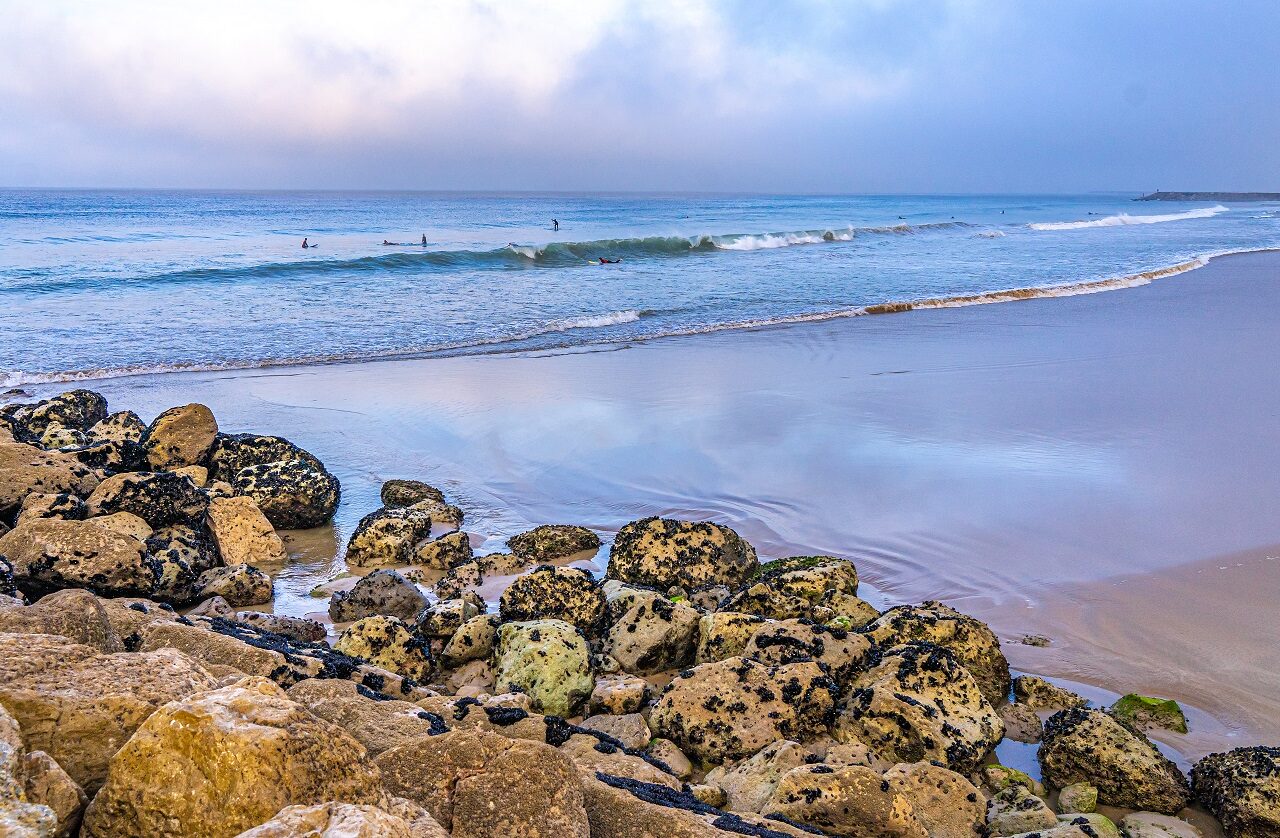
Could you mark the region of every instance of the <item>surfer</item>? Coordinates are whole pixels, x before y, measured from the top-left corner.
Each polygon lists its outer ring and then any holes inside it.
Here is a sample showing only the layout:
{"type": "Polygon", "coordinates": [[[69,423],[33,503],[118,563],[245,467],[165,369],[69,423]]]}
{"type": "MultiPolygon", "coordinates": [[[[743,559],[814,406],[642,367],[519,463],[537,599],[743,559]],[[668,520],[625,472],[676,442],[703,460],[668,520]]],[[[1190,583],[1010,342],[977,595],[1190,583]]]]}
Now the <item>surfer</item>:
{"type": "Polygon", "coordinates": [[[559,221],[557,219],[553,219],[553,231],[558,231],[560,227],[559,221]]]}
{"type": "Polygon", "coordinates": [[[301,246],[304,250],[308,248],[312,245],[309,245],[308,240],[305,236],[304,238],[301,246]]]}
{"type": "Polygon", "coordinates": [[[385,239],[382,243],[382,244],[384,246],[391,246],[394,244],[385,239]]]}
{"type": "Polygon", "coordinates": [[[600,260],[600,264],[616,264],[621,262],[623,260],[621,258],[615,259],[609,259],[601,256],[600,260]]]}
{"type": "Polygon", "coordinates": [[[424,232],[422,236],[421,241],[421,245],[423,246],[427,246],[427,239],[424,232]]]}

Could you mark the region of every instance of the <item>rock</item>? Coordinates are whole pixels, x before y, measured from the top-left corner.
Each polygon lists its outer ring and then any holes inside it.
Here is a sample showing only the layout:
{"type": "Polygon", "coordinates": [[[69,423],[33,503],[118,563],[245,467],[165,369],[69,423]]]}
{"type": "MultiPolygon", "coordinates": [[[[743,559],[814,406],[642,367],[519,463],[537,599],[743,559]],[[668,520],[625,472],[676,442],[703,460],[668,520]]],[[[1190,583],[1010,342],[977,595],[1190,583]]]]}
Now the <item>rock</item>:
{"type": "Polygon", "coordinates": [[[376,567],[399,564],[408,564],[412,559],[416,545],[431,534],[432,518],[428,513],[409,507],[394,507],[380,509],[362,518],[348,543],[346,558],[349,565],[360,567],[376,567]]]}
{"type": "Polygon", "coordinates": [[[364,618],[354,623],[344,631],[334,645],[336,651],[367,660],[375,665],[421,682],[428,681],[434,668],[434,663],[429,648],[425,642],[413,634],[405,622],[395,617],[379,615],[364,618]]]}
{"type": "Polygon", "coordinates": [[[74,457],[57,451],[48,451],[21,443],[0,441],[0,517],[7,517],[15,510],[26,496],[33,493],[53,494],[68,492],[83,497],[89,495],[98,484],[98,478],[94,472],[74,457]]]}
{"type": "Polygon", "coordinates": [[[204,466],[196,465],[173,468],[174,473],[184,476],[191,480],[196,486],[203,489],[207,486],[209,481],[208,474],[208,469],[204,466]]]}
{"type": "Polygon", "coordinates": [[[747,658],[737,657],[723,661],[699,665],[673,679],[651,712],[650,725],[658,735],[671,739],[686,753],[699,759],[721,762],[746,756],[779,739],[805,741],[823,732],[834,709],[838,686],[814,663],[809,662],[770,667],[747,658]]]}
{"type": "Polygon", "coordinates": [[[888,610],[865,629],[867,635],[884,648],[914,641],[927,641],[947,649],[969,670],[986,700],[994,707],[1007,699],[1011,684],[1008,662],[1000,648],[999,640],[987,625],[938,602],[930,601],[917,606],[901,606],[888,610]]]}
{"type": "Polygon", "coordinates": [[[810,763],[813,756],[808,749],[798,743],[788,740],[778,740],[766,746],[748,758],[714,768],[706,774],[705,782],[720,787],[726,794],[725,808],[741,812],[764,812],[781,778],[792,770],[810,763]]]}
{"type": "Polygon", "coordinates": [[[986,785],[995,792],[999,792],[1014,786],[1021,786],[1036,796],[1043,797],[1047,794],[1043,785],[1026,773],[1018,769],[998,764],[990,764],[983,767],[982,774],[986,785]]]}
{"type": "Polygon", "coordinates": [[[466,622],[483,613],[486,607],[484,601],[469,594],[459,599],[438,601],[420,613],[415,620],[415,631],[423,637],[443,643],[448,641],[466,622]]]}
{"type": "Polygon", "coordinates": [[[1196,799],[1221,821],[1228,834],[1242,838],[1273,838],[1280,835],[1280,747],[1258,747],[1236,748],[1230,752],[1212,754],[1203,758],[1193,767],[1191,775],[1196,799]]]}
{"type": "Polygon", "coordinates": [[[457,629],[445,645],[441,655],[444,666],[458,667],[473,661],[488,659],[492,654],[496,644],[498,627],[502,621],[498,615],[480,614],[470,618],[457,629]]]}
{"type": "Polygon", "coordinates": [[[229,480],[236,494],[251,497],[274,527],[282,529],[305,529],[319,526],[331,520],[340,500],[340,485],[338,479],[310,459],[284,460],[246,467],[234,473],[229,480]]]}
{"type": "Polygon", "coordinates": [[[693,774],[693,766],[688,758],[675,743],[663,738],[655,738],[650,740],[647,750],[650,756],[666,765],[678,779],[687,781],[693,774]]]}
{"type": "Polygon", "coordinates": [[[423,820],[408,821],[401,817],[370,805],[331,802],[308,806],[298,805],[286,807],[265,823],[241,833],[237,838],[363,838],[449,838],[448,833],[429,815],[422,815],[423,820]]]}
{"type": "Polygon", "coordinates": [[[481,731],[455,731],[394,747],[375,758],[388,790],[423,806],[455,838],[489,838],[493,836],[534,836],[587,838],[591,833],[578,774],[569,758],[547,744],[515,739],[481,731]]]}
{"type": "Polygon", "coordinates": [[[535,710],[541,713],[566,717],[572,716],[591,694],[594,684],[586,641],[573,625],[557,620],[540,620],[531,622],[505,623],[499,627],[496,654],[496,689],[500,692],[518,690],[528,695],[535,710]]]}
{"type": "Polygon", "coordinates": [[[1013,690],[1018,702],[1032,709],[1063,709],[1086,706],[1086,700],[1078,695],[1037,676],[1021,675],[1013,680],[1013,690]]]}
{"type": "Polygon", "coordinates": [[[323,464],[318,458],[291,442],[281,437],[252,434],[227,434],[219,433],[209,456],[210,473],[212,477],[229,482],[234,475],[245,468],[285,461],[300,460],[320,470],[324,469],[323,464]]]}
{"type": "Polygon", "coordinates": [[[61,449],[79,447],[87,444],[87,438],[84,432],[76,429],[69,428],[53,423],[48,426],[39,438],[39,444],[48,449],[61,449]]]}
{"type": "Polygon", "coordinates": [[[1005,704],[999,707],[998,713],[1005,726],[1005,737],[1014,741],[1030,744],[1038,743],[1042,735],[1042,723],[1035,711],[1023,704],[1005,704]]]}
{"type": "Polygon", "coordinates": [[[460,697],[486,695],[494,691],[495,674],[486,660],[473,660],[463,665],[448,676],[445,682],[445,687],[454,695],[460,697]]]}
{"type": "Polygon", "coordinates": [[[429,517],[434,525],[444,527],[451,527],[456,528],[460,526],[465,515],[460,508],[455,505],[428,499],[413,504],[408,508],[429,517]]]}
{"type": "Polygon", "coordinates": [[[39,435],[52,424],[84,431],[106,418],[106,399],[99,394],[85,389],[75,389],[39,402],[33,405],[7,405],[5,411],[30,432],[39,435]]]}
{"type": "Polygon", "coordinates": [[[949,651],[931,643],[911,643],[887,649],[878,665],[854,678],[833,733],[839,741],[861,741],[885,758],[901,762],[935,760],[954,771],[971,772],[1003,737],[1004,725],[983,696],[972,676],[949,651]]]}
{"type": "Polygon", "coordinates": [[[586,527],[566,525],[544,525],[512,537],[507,543],[513,553],[523,559],[532,563],[541,563],[554,561],[579,553],[589,551],[594,552],[599,549],[601,543],[599,537],[586,527]]]}
{"type": "Polygon", "coordinates": [[[654,518],[649,518],[627,524],[619,531],[612,546],[607,576],[634,584],[649,585],[664,590],[676,584],[692,589],[718,584],[739,585],[757,568],[758,562],[754,548],[729,527],[706,522],[691,522],[654,518]]]}
{"type": "Polygon", "coordinates": [[[335,622],[347,622],[377,615],[395,616],[407,622],[414,620],[417,615],[428,603],[427,598],[415,586],[396,571],[387,569],[378,569],[363,577],[348,591],[334,593],[328,607],[328,613],[335,622]]]}
{"type": "Polygon", "coordinates": [[[722,660],[742,654],[750,638],[765,622],[764,618],[751,614],[729,611],[719,611],[704,615],[700,618],[695,662],[700,664],[722,660]]]}
{"type": "MultiPolygon", "coordinates": [[[[19,590],[14,576],[12,563],[0,554],[0,597],[4,598],[0,603],[0,612],[5,604],[22,605],[24,601],[23,595],[19,590]],[[9,604],[7,600],[15,601],[9,604]]],[[[6,533],[8,529],[0,528],[0,537],[6,533]]]]}
{"type": "Polygon", "coordinates": [[[1098,792],[1097,788],[1087,783],[1082,782],[1068,785],[1060,790],[1058,800],[1059,811],[1064,814],[1075,813],[1085,814],[1095,812],[1097,804],[1098,792]]]}
{"type": "Polygon", "coordinates": [[[111,414],[94,424],[86,430],[87,437],[94,442],[108,442],[140,444],[147,431],[147,425],[132,411],[127,410],[111,414]]]}
{"type": "Polygon", "coordinates": [[[615,674],[597,678],[588,703],[588,711],[594,714],[605,713],[620,715],[638,712],[644,704],[648,693],[648,684],[643,678],[625,674],[615,674]]]}
{"type": "Polygon", "coordinates": [[[227,565],[283,563],[289,559],[283,543],[257,505],[251,498],[239,496],[227,498],[217,498],[210,500],[207,513],[207,524],[223,563],[227,565]]]}
{"type": "Polygon", "coordinates": [[[212,411],[203,404],[189,404],[184,406],[171,408],[160,414],[150,425],[143,441],[148,463],[153,471],[163,471],[185,466],[198,465],[204,462],[218,434],[218,426],[212,411]]]}
{"type": "Polygon", "coordinates": [[[979,838],[985,835],[985,798],[972,783],[961,775],[927,762],[895,765],[883,775],[893,792],[899,794],[910,803],[916,819],[931,838],[979,838]]]}
{"type": "Polygon", "coordinates": [[[88,591],[77,589],[65,589],[45,596],[30,606],[0,608],[0,632],[16,634],[45,634],[62,636],[75,643],[90,646],[104,652],[124,651],[123,641],[105,606],[113,603],[109,600],[100,600],[88,591]]]}
{"type": "Polygon", "coordinates": [[[1008,836],[1053,828],[1057,826],[1057,816],[1042,799],[1036,796],[1020,785],[1012,785],[998,793],[988,801],[986,817],[989,834],[993,836],[1008,836]]]}
{"type": "Polygon", "coordinates": [[[722,608],[777,619],[809,618],[821,622],[842,618],[837,626],[847,630],[857,628],[879,616],[875,609],[857,597],[858,577],[854,565],[847,560],[828,556],[807,556],[777,560],[760,566],[759,573],[749,584],[726,601],[722,608]]]}
{"type": "Polygon", "coordinates": [[[204,616],[209,617],[219,617],[227,619],[235,619],[236,610],[222,596],[213,596],[203,601],[186,613],[188,617],[204,616]]]}
{"type": "Polygon", "coordinates": [[[693,661],[700,615],[697,610],[681,602],[674,602],[659,593],[648,591],[638,591],[626,601],[633,603],[609,626],[604,645],[605,651],[614,658],[625,672],[642,675],[651,674],[688,665],[693,661]]]}
{"type": "Polygon", "coordinates": [[[1175,817],[1149,812],[1135,812],[1127,815],[1120,821],[1120,828],[1128,838],[1201,838],[1202,832],[1189,822],[1175,817]]]}
{"type": "Polygon", "coordinates": [[[146,540],[147,551],[154,557],[162,560],[175,561],[186,566],[195,576],[223,565],[213,541],[203,529],[181,524],[174,524],[156,529],[146,540]]]}
{"type": "MultiPolygon", "coordinates": [[[[58,816],[50,807],[28,799],[22,783],[22,747],[20,738],[15,733],[8,741],[0,741],[0,834],[8,838],[52,838],[58,831],[58,816]]],[[[4,716],[2,707],[0,716],[4,716]]]]}
{"type": "MultiPolygon", "coordinates": [[[[435,584],[434,590],[438,599],[456,599],[467,593],[477,593],[484,584],[485,572],[483,564],[474,558],[451,567],[435,584]]],[[[419,573],[427,573],[424,569],[418,568],[410,569],[419,573]]]]}
{"type": "Polygon", "coordinates": [[[751,637],[742,654],[766,664],[776,665],[806,661],[813,661],[828,667],[831,676],[841,683],[856,669],[862,669],[872,648],[870,641],[862,635],[820,625],[807,620],[798,619],[781,621],[761,626],[751,637]]]}
{"type": "Polygon", "coordinates": [[[36,493],[28,495],[21,503],[17,521],[50,518],[68,520],[83,520],[86,516],[86,507],[83,501],[77,496],[68,492],[54,494],[46,494],[36,493]]]}
{"type": "Polygon", "coordinates": [[[119,512],[112,514],[93,518],[92,522],[97,525],[121,534],[130,536],[144,543],[152,534],[154,530],[142,519],[130,512],[119,512]]]}
{"type": "Polygon", "coordinates": [[[472,548],[468,536],[462,532],[453,532],[419,545],[410,558],[411,563],[444,570],[467,561],[473,557],[472,548]]]}
{"type": "Polygon", "coordinates": [[[766,808],[795,822],[839,835],[856,836],[909,836],[913,838],[927,838],[928,834],[916,817],[909,801],[873,770],[859,766],[849,766],[836,769],[823,765],[812,765],[793,769],[781,778],[766,808]]]}
{"type": "Polygon", "coordinates": [[[1188,783],[1175,765],[1161,754],[1144,735],[1123,725],[1103,711],[1074,708],[1058,712],[1047,720],[1038,757],[1045,783],[1058,789],[1074,783],[1087,781],[1098,788],[1098,802],[1105,805],[1174,814],[1186,805],[1189,795],[1188,783]]]}
{"type": "Polygon", "coordinates": [[[179,606],[186,605],[199,599],[197,588],[199,578],[188,562],[176,557],[173,551],[164,551],[153,555],[152,559],[158,567],[158,577],[153,590],[149,596],[155,600],[179,606]]]}
{"type": "Polygon", "coordinates": [[[531,572],[514,580],[501,595],[500,612],[504,621],[524,622],[542,619],[562,620],[575,626],[589,636],[595,634],[603,622],[605,613],[605,596],[591,574],[584,570],[577,568],[542,565],[531,572]]]}
{"type": "Polygon", "coordinates": [[[401,479],[394,479],[383,482],[380,492],[380,498],[383,504],[388,507],[406,507],[425,501],[429,501],[441,504],[446,504],[446,498],[440,490],[421,481],[401,479]]]}
{"type": "Polygon", "coordinates": [[[188,478],[169,472],[146,473],[124,473],[111,476],[102,482],[89,497],[87,504],[89,516],[108,515],[119,511],[131,512],[144,520],[155,530],[171,524],[202,526],[209,500],[188,478]]]}
{"type": "Polygon", "coordinates": [[[269,575],[250,565],[234,565],[234,566],[214,568],[201,574],[196,583],[197,599],[206,599],[213,596],[220,596],[233,606],[245,606],[269,603],[273,596],[273,584],[269,575]]]}
{"type": "Polygon", "coordinates": [[[1184,715],[1176,700],[1153,698],[1130,693],[1117,700],[1110,708],[1111,714],[1120,721],[1142,730],[1161,728],[1181,733],[1187,733],[1187,723],[1184,715]]]}
{"type": "Polygon", "coordinates": [[[313,619],[265,613],[254,611],[240,611],[235,613],[233,619],[262,631],[274,633],[302,643],[319,642],[324,640],[327,635],[324,625],[313,619]]]}
{"type": "Polygon", "coordinates": [[[195,834],[231,837],[272,817],[286,806],[337,801],[373,804],[386,802],[378,770],[369,762],[364,748],[342,729],[311,714],[266,678],[247,678],[234,685],[193,695],[157,710],[111,760],[107,781],[89,806],[84,823],[85,838],[195,834]]]}
{"type": "Polygon", "coordinates": [[[606,714],[590,716],[581,723],[581,727],[607,734],[621,742],[625,748],[644,749],[652,737],[647,724],[642,716],[637,713],[620,715],[610,715],[606,714]]]}
{"type": "Polygon", "coordinates": [[[25,796],[31,803],[46,806],[53,811],[57,819],[57,828],[54,834],[60,838],[69,838],[76,835],[87,800],[85,792],[58,764],[53,758],[43,751],[33,751],[22,756],[21,771],[25,796]]]}
{"type": "Polygon", "coordinates": [[[93,648],[51,635],[0,634],[0,703],[20,722],[28,749],[48,753],[89,795],[95,793],[106,777],[108,760],[157,707],[215,685],[213,677],[183,654],[169,648],[152,652],[104,654],[93,648]]]}
{"type": "Polygon", "coordinates": [[[1117,826],[1106,816],[1096,813],[1058,815],[1058,827],[1040,834],[1052,838],[1121,838],[1121,834],[1117,826]],[[1093,832],[1085,832],[1086,827],[1093,832]]]}
{"type": "Polygon", "coordinates": [[[445,731],[440,719],[432,717],[416,705],[406,701],[394,700],[372,700],[352,681],[328,679],[308,679],[288,688],[288,697],[302,705],[315,715],[346,730],[374,756],[394,747],[445,731]]]}
{"type": "Polygon", "coordinates": [[[12,564],[13,575],[19,587],[34,596],[69,587],[82,588],[107,596],[149,595],[159,580],[159,566],[147,555],[142,542],[98,525],[92,521],[70,521],[55,519],[33,519],[21,522],[14,529],[0,538],[0,551],[12,564]]]}

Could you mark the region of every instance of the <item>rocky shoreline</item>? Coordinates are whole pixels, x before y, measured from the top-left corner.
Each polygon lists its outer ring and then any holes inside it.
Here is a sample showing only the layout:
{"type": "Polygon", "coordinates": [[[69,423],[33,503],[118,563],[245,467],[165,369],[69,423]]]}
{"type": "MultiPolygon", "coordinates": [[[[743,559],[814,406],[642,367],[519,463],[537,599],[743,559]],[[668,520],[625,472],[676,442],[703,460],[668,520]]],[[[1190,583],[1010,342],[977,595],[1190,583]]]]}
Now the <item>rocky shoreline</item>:
{"type": "Polygon", "coordinates": [[[1280,747],[1246,747],[1200,759],[1187,777],[1150,742],[1143,729],[1186,725],[1176,704],[1132,695],[1105,709],[1033,675],[1012,676],[996,635],[984,624],[936,601],[879,611],[859,597],[857,568],[844,558],[814,555],[761,562],[750,544],[724,525],[650,518],[630,523],[615,536],[603,580],[566,563],[601,548],[599,535],[581,526],[548,525],[509,539],[507,553],[473,556],[460,508],[427,483],[397,479],[382,486],[382,507],[363,518],[347,544],[346,563],[363,574],[347,589],[319,590],[341,632],[330,647],[321,622],[251,610],[272,602],[270,567],[288,560],[279,532],[330,521],[341,497],[339,483],[318,458],[282,437],[222,433],[211,410],[198,404],[172,408],[148,424],[129,411],[110,413],[100,394],[77,390],[40,402],[0,408],[0,835],[33,836],[809,836],[1189,836],[1188,805],[1213,813],[1228,836],[1280,836],[1280,747]],[[1038,745],[1039,779],[996,763],[992,751],[1003,739],[1038,745]]]}

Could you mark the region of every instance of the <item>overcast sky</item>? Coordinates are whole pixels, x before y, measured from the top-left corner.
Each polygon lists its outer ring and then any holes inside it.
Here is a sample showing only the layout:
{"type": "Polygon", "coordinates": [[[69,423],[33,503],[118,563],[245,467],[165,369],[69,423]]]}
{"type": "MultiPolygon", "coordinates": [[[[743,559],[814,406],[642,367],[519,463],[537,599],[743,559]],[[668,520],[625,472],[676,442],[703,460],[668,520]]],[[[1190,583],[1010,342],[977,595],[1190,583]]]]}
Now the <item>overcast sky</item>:
{"type": "Polygon", "coordinates": [[[1187,189],[1280,190],[1280,1],[849,0],[841,2],[629,0],[446,2],[75,2],[0,0],[0,181],[2,185],[830,192],[962,192],[1187,189]]]}

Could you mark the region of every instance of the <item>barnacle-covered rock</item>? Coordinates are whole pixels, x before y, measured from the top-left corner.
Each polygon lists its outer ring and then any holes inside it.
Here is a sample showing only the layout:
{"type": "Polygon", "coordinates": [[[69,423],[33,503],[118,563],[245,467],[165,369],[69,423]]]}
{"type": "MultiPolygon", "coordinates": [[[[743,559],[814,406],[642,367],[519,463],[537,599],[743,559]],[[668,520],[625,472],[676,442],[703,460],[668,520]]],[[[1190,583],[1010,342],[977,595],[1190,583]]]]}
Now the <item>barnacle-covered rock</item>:
{"type": "Polygon", "coordinates": [[[410,507],[392,507],[380,509],[363,517],[357,526],[348,543],[346,557],[348,564],[359,567],[375,567],[410,563],[416,544],[431,535],[432,519],[429,513],[410,507]]]}
{"type": "Polygon", "coordinates": [[[518,690],[528,695],[535,710],[545,714],[566,717],[573,716],[591,694],[594,684],[587,643],[578,630],[570,624],[559,620],[539,620],[519,623],[505,623],[498,629],[495,689],[499,692],[518,690]]]}
{"type": "Polygon", "coordinates": [[[395,617],[382,615],[363,618],[355,622],[344,631],[333,646],[336,651],[366,660],[375,665],[415,680],[424,682],[429,679],[434,668],[434,663],[428,645],[413,633],[405,622],[395,617]]]}
{"type": "Polygon", "coordinates": [[[723,610],[704,615],[699,620],[698,641],[695,656],[696,663],[707,663],[741,655],[750,639],[765,623],[765,618],[752,614],[723,610]]]}
{"type": "Polygon", "coordinates": [[[600,539],[595,533],[585,527],[569,525],[544,525],[512,537],[507,543],[513,553],[521,558],[535,563],[548,562],[567,557],[577,553],[597,550],[600,546],[600,539]]]}
{"type": "Polygon", "coordinates": [[[472,546],[466,533],[457,531],[420,544],[408,560],[414,564],[445,570],[468,561],[473,557],[472,546]]]}
{"type": "Polygon", "coordinates": [[[201,573],[195,585],[196,599],[205,599],[215,596],[220,596],[233,606],[259,605],[271,602],[273,594],[273,584],[270,576],[251,565],[235,565],[215,568],[201,573]]]}
{"type": "Polygon", "coordinates": [[[675,585],[693,589],[716,584],[735,586],[746,580],[758,567],[755,549],[730,528],[715,523],[680,521],[653,517],[629,523],[619,531],[612,546],[607,576],[627,582],[652,586],[664,590],[675,585]]]}
{"type": "Polygon", "coordinates": [[[15,528],[0,538],[0,553],[10,561],[18,587],[36,596],[64,588],[83,588],[105,596],[147,595],[153,592],[159,577],[159,566],[146,552],[144,544],[137,539],[98,525],[93,520],[75,521],[36,518],[19,522],[15,528]]]}
{"type": "Polygon", "coordinates": [[[824,765],[809,765],[793,769],[780,779],[766,808],[793,821],[838,835],[914,838],[928,838],[929,834],[916,817],[910,801],[872,769],[860,766],[831,767],[824,765]]]}
{"type": "Polygon", "coordinates": [[[117,473],[103,481],[88,498],[87,504],[89,516],[106,515],[122,511],[132,513],[145,520],[154,530],[174,523],[202,527],[209,502],[207,497],[188,477],[170,472],[117,473]]]}
{"type": "Polygon", "coordinates": [[[780,621],[763,625],[753,634],[743,650],[742,655],[773,665],[808,661],[813,661],[827,666],[832,676],[840,683],[856,670],[863,668],[872,647],[871,642],[863,635],[814,623],[808,620],[798,619],[780,621]]]}
{"type": "Polygon", "coordinates": [[[171,408],[162,413],[151,423],[143,440],[147,461],[152,470],[161,471],[200,464],[204,462],[218,435],[218,426],[212,411],[205,405],[192,403],[184,406],[171,408]]]}
{"type": "Polygon", "coordinates": [[[98,393],[85,389],[76,389],[33,404],[11,404],[4,407],[4,413],[12,420],[20,425],[29,433],[39,437],[51,425],[58,425],[67,428],[85,431],[107,417],[107,400],[98,393]]]}
{"type": "Polygon", "coordinates": [[[589,635],[595,634],[600,628],[605,616],[605,595],[591,574],[579,568],[542,565],[531,572],[515,579],[500,596],[500,612],[504,621],[517,622],[545,619],[555,619],[570,623],[589,635]]]}
{"type": "Polygon", "coordinates": [[[395,616],[407,622],[412,621],[428,604],[426,596],[421,593],[416,586],[399,573],[389,569],[378,569],[361,578],[349,591],[334,592],[328,607],[328,613],[335,622],[348,622],[376,615],[395,616]]]}
{"type": "Polygon", "coordinates": [[[249,497],[239,496],[226,498],[214,498],[210,500],[207,513],[207,525],[222,560],[226,565],[277,563],[286,562],[288,556],[282,541],[256,503],[249,497]]]}
{"type": "Polygon", "coordinates": [[[1196,799],[1219,818],[1228,834],[1248,838],[1274,838],[1280,835],[1280,747],[1257,746],[1235,749],[1229,752],[1212,754],[1201,759],[1192,769],[1191,777],[1196,799]]]}
{"type": "Polygon", "coordinates": [[[629,605],[612,623],[605,638],[604,650],[616,660],[624,672],[645,675],[685,666],[693,661],[700,615],[697,610],[682,602],[674,602],[660,593],[644,590],[636,590],[624,599],[616,599],[610,604],[629,605]]]}
{"type": "Polygon", "coordinates": [[[1083,706],[1087,703],[1083,697],[1056,685],[1038,676],[1028,675],[1020,675],[1012,680],[1013,691],[1018,703],[1033,709],[1064,709],[1083,706]]]}
{"type": "Polygon", "coordinates": [[[421,481],[402,479],[392,479],[384,482],[380,491],[380,498],[385,507],[405,507],[426,501],[442,504],[446,504],[446,498],[442,491],[421,481]]]}
{"type": "Polygon", "coordinates": [[[45,450],[19,442],[7,442],[0,438],[0,517],[6,517],[19,507],[24,498],[33,493],[53,494],[68,492],[83,497],[88,496],[98,484],[98,476],[73,456],[62,452],[45,450]]]}
{"type": "Polygon", "coordinates": [[[453,634],[445,645],[441,654],[442,661],[446,666],[457,667],[473,661],[488,659],[494,650],[497,638],[497,633],[501,620],[498,615],[486,614],[478,614],[465,621],[453,634]]]}
{"type": "Polygon", "coordinates": [[[83,520],[87,513],[83,500],[76,495],[69,492],[61,492],[53,494],[34,493],[29,495],[22,501],[17,521],[45,518],[53,518],[67,520],[83,520]]]}
{"type": "Polygon", "coordinates": [[[277,461],[245,467],[231,475],[230,482],[236,494],[251,497],[274,527],[285,529],[305,529],[319,526],[332,519],[340,498],[339,480],[323,468],[314,457],[277,461]]]}

